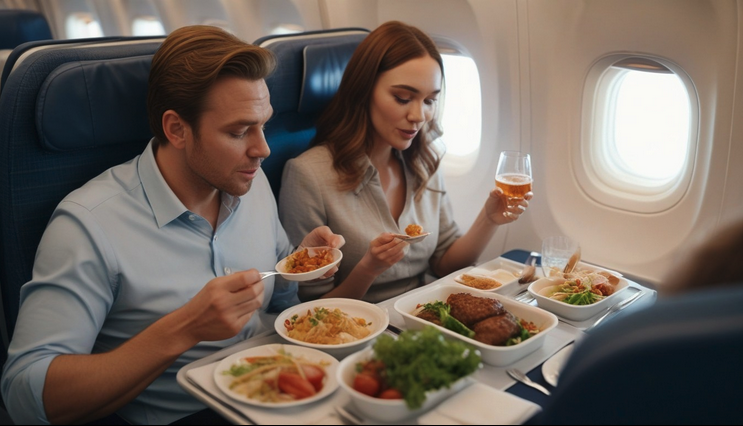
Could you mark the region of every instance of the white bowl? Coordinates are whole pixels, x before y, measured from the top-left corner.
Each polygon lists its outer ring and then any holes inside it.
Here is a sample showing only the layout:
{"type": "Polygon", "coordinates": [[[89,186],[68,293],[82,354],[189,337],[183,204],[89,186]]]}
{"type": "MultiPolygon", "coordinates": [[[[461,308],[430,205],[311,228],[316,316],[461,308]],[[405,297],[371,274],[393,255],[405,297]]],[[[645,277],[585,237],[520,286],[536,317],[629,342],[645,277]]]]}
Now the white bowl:
{"type": "MultiPolygon", "coordinates": [[[[328,271],[339,263],[343,256],[341,251],[334,248],[330,248],[334,260],[329,264],[317,269],[311,271],[300,273],[291,273],[287,272],[286,263],[287,261],[292,255],[287,256],[276,264],[275,268],[283,278],[289,281],[305,281],[317,279],[323,276],[328,271]]],[[[312,248],[308,248],[308,254],[311,256],[315,256],[320,249],[329,249],[329,247],[316,247],[312,248]]]]}
{"type": "MultiPolygon", "coordinates": [[[[577,321],[584,321],[598,314],[613,305],[617,295],[629,286],[628,281],[624,278],[617,276],[619,282],[615,287],[614,293],[595,303],[588,305],[573,305],[541,295],[539,291],[548,286],[554,285],[565,281],[560,277],[556,277],[542,278],[530,284],[527,291],[535,298],[539,307],[554,313],[566,319],[577,321]]],[[[601,268],[597,268],[581,265],[581,269],[602,270],[601,268]]]]}
{"type": "Polygon", "coordinates": [[[437,327],[448,337],[462,340],[474,346],[480,350],[483,362],[496,366],[503,366],[511,364],[540,348],[543,344],[546,336],[551,330],[557,326],[558,320],[555,315],[542,309],[518,302],[492,292],[477,290],[459,285],[445,284],[438,286],[433,286],[429,289],[400,298],[394,305],[395,310],[403,316],[407,328],[417,330],[429,325],[437,327]],[[446,302],[448,296],[455,293],[468,293],[474,296],[495,299],[499,300],[508,311],[519,318],[534,323],[541,331],[537,334],[518,344],[511,346],[495,346],[486,344],[459,334],[417,317],[414,314],[419,304],[438,301],[446,302]]]}
{"type": "Polygon", "coordinates": [[[339,359],[360,350],[369,344],[380,334],[385,330],[389,323],[389,317],[387,312],[376,305],[355,299],[339,298],[328,298],[315,300],[303,303],[287,309],[276,318],[274,326],[277,332],[282,338],[291,343],[321,350],[339,359]],[[351,342],[339,344],[324,344],[308,343],[289,337],[284,323],[295,315],[301,316],[313,311],[315,307],[322,307],[330,309],[338,308],[352,317],[364,318],[369,325],[370,334],[364,338],[351,342]]]}
{"type": "Polygon", "coordinates": [[[469,376],[463,378],[454,383],[450,387],[427,392],[425,400],[421,408],[414,410],[409,409],[403,399],[392,400],[372,397],[357,391],[353,387],[354,379],[357,373],[356,368],[357,363],[369,360],[373,357],[373,348],[370,347],[348,356],[342,360],[337,370],[337,381],[342,389],[350,396],[353,405],[359,413],[364,416],[379,422],[396,423],[408,418],[418,416],[427,411],[437,404],[450,397],[473,382],[473,379],[469,376]]]}

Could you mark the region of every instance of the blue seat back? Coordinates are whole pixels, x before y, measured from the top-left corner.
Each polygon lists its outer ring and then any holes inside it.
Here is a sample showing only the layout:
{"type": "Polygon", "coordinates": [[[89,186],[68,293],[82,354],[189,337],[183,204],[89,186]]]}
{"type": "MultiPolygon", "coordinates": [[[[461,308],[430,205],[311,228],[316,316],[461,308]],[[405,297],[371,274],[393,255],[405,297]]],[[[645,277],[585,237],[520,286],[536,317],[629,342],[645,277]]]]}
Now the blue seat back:
{"type": "Polygon", "coordinates": [[[15,9],[8,9],[4,10],[0,10],[0,49],[13,49],[20,44],[31,41],[52,39],[51,31],[47,21],[43,15],[35,11],[15,9]]]}
{"type": "Polygon", "coordinates": [[[277,201],[285,162],[306,150],[315,134],[315,121],[337,90],[346,66],[358,44],[368,35],[369,30],[358,28],[345,28],[325,31],[314,31],[296,34],[264,37],[255,41],[255,44],[270,50],[277,56],[278,65],[276,71],[266,79],[270,94],[274,115],[266,126],[265,134],[272,154],[263,162],[262,167],[270,183],[277,201]]]}
{"type": "Polygon", "coordinates": [[[540,419],[543,424],[743,424],[743,411],[740,406],[743,396],[743,282],[736,286],[699,291],[682,296],[660,300],[651,307],[600,326],[576,346],[560,376],[559,384],[545,406],[540,419]]]}
{"type": "Polygon", "coordinates": [[[129,40],[101,41],[97,44],[62,44],[35,51],[18,64],[9,76],[0,95],[0,211],[0,278],[6,326],[11,336],[18,312],[20,287],[30,279],[36,250],[47,223],[58,203],[69,193],[108,168],[129,160],[142,152],[151,136],[146,110],[147,83],[151,59],[163,39],[133,39],[129,40]]]}

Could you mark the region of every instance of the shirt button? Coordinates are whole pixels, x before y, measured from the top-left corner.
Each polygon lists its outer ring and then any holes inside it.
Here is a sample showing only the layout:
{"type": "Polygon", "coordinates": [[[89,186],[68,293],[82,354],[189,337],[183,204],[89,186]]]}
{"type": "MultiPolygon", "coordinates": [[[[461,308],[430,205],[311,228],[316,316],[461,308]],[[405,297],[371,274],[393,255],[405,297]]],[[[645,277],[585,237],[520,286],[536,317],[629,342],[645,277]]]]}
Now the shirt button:
{"type": "Polygon", "coordinates": [[[229,267],[225,267],[224,270],[225,275],[230,275],[231,273],[231,269],[229,267]]]}
{"type": "Polygon", "coordinates": [[[190,215],[188,216],[190,217],[188,217],[190,221],[192,221],[196,220],[196,216],[192,214],[190,215]]]}
{"type": "Polygon", "coordinates": [[[218,240],[218,236],[214,236],[213,240],[216,241],[218,240]]]}

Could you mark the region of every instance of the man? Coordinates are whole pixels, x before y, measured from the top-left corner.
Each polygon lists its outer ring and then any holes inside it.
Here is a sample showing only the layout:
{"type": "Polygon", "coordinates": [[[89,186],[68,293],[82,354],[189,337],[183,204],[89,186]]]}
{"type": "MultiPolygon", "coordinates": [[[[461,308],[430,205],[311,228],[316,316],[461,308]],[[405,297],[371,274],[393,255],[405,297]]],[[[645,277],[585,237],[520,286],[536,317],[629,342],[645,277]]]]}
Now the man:
{"type": "MultiPolygon", "coordinates": [[[[269,51],[247,44],[214,26],[183,27],[171,33],[154,56],[149,79],[148,110],[154,137],[142,154],[131,161],[108,170],[65,198],[56,209],[39,246],[31,281],[22,288],[19,317],[2,379],[2,394],[15,423],[56,423],[87,422],[115,413],[133,423],[170,423],[205,407],[180,389],[174,377],[181,366],[249,337],[262,328],[258,311],[278,311],[297,302],[297,283],[262,281],[257,270],[268,271],[292,249],[277,216],[276,204],[260,164],[270,153],[261,129],[273,114],[264,78],[275,69],[275,60],[269,51]]],[[[303,241],[304,246],[342,246],[343,238],[324,227],[313,230],[303,241]]]]}

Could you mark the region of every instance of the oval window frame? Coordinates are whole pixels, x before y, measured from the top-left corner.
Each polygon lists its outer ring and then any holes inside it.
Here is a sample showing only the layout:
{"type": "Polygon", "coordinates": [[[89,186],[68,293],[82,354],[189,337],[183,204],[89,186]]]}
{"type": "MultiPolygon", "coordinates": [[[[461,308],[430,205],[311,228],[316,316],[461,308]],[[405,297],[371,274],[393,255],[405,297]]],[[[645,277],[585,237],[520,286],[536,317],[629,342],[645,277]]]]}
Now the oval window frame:
{"type": "MultiPolygon", "coordinates": [[[[478,79],[479,89],[478,98],[476,104],[479,114],[479,118],[478,122],[470,127],[477,129],[477,134],[479,137],[475,144],[475,148],[466,154],[453,154],[446,149],[446,129],[444,129],[444,137],[435,139],[434,144],[443,156],[440,167],[443,169],[445,176],[461,176],[465,175],[475,167],[478,158],[482,147],[482,119],[483,115],[482,106],[482,80],[480,70],[475,59],[467,49],[459,43],[451,39],[439,36],[432,36],[433,39],[441,55],[461,56],[469,59],[473,62],[478,79]]],[[[444,85],[440,99],[439,104],[442,108],[439,109],[438,116],[439,123],[443,126],[443,113],[446,108],[446,94],[448,81],[445,77],[444,85]]],[[[450,132],[449,137],[453,137],[450,132]]],[[[455,140],[457,135],[453,135],[455,140]]]]}
{"type": "Polygon", "coordinates": [[[602,205],[620,210],[644,214],[658,213],[670,209],[681,201],[689,189],[695,167],[699,141],[699,97],[696,88],[688,74],[679,66],[671,61],[653,55],[633,53],[615,53],[599,58],[590,66],[584,83],[581,110],[580,137],[575,140],[572,158],[574,166],[573,170],[579,186],[589,198],[602,205]],[[685,86],[689,99],[689,138],[685,160],[679,173],[665,182],[655,186],[642,185],[627,173],[606,166],[614,162],[601,158],[610,150],[615,149],[614,145],[607,148],[603,144],[607,137],[608,130],[601,125],[606,122],[606,117],[612,114],[614,106],[607,103],[610,94],[606,91],[614,85],[603,82],[607,73],[622,72],[613,70],[613,64],[635,58],[658,63],[674,73],[685,86]],[[611,171],[608,176],[606,170],[611,171]]]}

